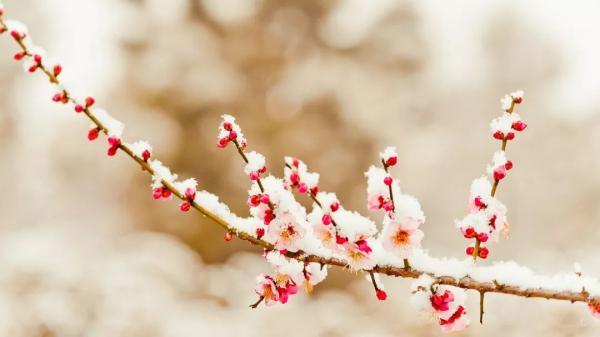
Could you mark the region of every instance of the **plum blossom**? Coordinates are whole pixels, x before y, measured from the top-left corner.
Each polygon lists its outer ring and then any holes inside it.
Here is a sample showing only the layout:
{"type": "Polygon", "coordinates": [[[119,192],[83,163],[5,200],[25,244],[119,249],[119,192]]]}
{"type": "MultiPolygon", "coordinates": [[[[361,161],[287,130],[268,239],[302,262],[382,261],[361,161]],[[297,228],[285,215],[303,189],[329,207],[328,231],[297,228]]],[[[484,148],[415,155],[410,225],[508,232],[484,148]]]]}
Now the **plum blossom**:
{"type": "Polygon", "coordinates": [[[397,255],[403,258],[405,258],[409,256],[413,249],[418,248],[425,234],[418,228],[421,223],[415,219],[407,218],[402,221],[391,219],[387,214],[384,218],[384,225],[382,235],[382,244],[384,249],[397,255]]]}
{"type": "Polygon", "coordinates": [[[462,330],[471,323],[466,314],[465,304],[466,298],[466,294],[464,290],[459,288],[447,285],[436,285],[433,278],[427,274],[423,274],[416,280],[412,284],[413,295],[410,301],[416,305],[424,312],[434,317],[438,322],[442,331],[446,333],[462,330]]]}
{"type": "Polygon", "coordinates": [[[236,142],[239,144],[240,148],[245,149],[247,146],[247,141],[243,134],[241,129],[235,121],[234,117],[226,114],[222,116],[222,121],[219,128],[219,132],[218,137],[217,146],[221,148],[225,148],[231,142],[236,142]]]}
{"type": "Polygon", "coordinates": [[[310,193],[315,196],[318,192],[319,174],[317,173],[309,172],[306,164],[297,158],[286,156],[284,159],[285,163],[284,174],[284,178],[286,185],[293,189],[297,189],[301,193],[310,193]]]}
{"type": "Polygon", "coordinates": [[[265,157],[261,154],[254,151],[245,154],[248,161],[244,168],[244,172],[248,175],[250,179],[254,181],[259,179],[262,174],[266,173],[267,169],[265,164],[266,162],[265,157]]]}
{"type": "Polygon", "coordinates": [[[136,141],[138,142],[130,143],[126,144],[136,157],[140,159],[145,162],[148,162],[152,154],[152,147],[148,142],[144,141],[136,141]]]}
{"type": "Polygon", "coordinates": [[[278,216],[272,221],[268,227],[268,234],[276,249],[281,250],[285,250],[294,252],[301,249],[302,240],[305,234],[305,228],[299,224],[295,217],[290,212],[285,212],[278,216]]]}
{"type": "Polygon", "coordinates": [[[261,274],[257,277],[256,282],[255,291],[260,297],[264,299],[265,305],[270,306],[274,304],[280,300],[279,293],[276,286],[275,281],[271,276],[261,274]]]}

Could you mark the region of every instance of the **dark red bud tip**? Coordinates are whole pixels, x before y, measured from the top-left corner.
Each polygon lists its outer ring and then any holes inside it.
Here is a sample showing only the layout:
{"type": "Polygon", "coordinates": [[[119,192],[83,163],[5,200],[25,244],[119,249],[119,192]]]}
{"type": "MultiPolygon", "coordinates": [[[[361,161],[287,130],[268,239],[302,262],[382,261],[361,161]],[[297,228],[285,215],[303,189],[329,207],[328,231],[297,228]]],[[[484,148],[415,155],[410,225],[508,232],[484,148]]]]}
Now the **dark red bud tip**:
{"type": "Polygon", "coordinates": [[[505,166],[505,169],[508,170],[512,169],[513,167],[513,163],[511,161],[507,161],[504,166],[505,166]]]}
{"type": "Polygon", "coordinates": [[[85,100],[85,107],[87,108],[93,106],[95,102],[94,98],[90,97],[87,97],[85,100]]]}
{"type": "Polygon", "coordinates": [[[142,154],[142,159],[146,162],[150,159],[151,155],[151,154],[149,150],[144,150],[144,152],[142,154]]]}
{"type": "Polygon", "coordinates": [[[467,247],[466,250],[466,254],[470,256],[473,255],[474,249],[474,247],[467,247]]]}
{"type": "Polygon", "coordinates": [[[55,77],[60,75],[62,71],[62,66],[60,65],[55,65],[53,69],[53,73],[55,77]]]}
{"type": "Polygon", "coordinates": [[[516,104],[521,104],[523,100],[523,98],[521,97],[517,97],[513,99],[516,104]]]}
{"type": "Polygon", "coordinates": [[[376,297],[377,295],[378,300],[383,301],[387,299],[387,293],[384,291],[380,289],[379,288],[376,292],[376,297]]]}
{"type": "Polygon", "coordinates": [[[231,232],[227,232],[224,236],[224,240],[227,242],[231,241],[233,237],[233,236],[231,232]]]}

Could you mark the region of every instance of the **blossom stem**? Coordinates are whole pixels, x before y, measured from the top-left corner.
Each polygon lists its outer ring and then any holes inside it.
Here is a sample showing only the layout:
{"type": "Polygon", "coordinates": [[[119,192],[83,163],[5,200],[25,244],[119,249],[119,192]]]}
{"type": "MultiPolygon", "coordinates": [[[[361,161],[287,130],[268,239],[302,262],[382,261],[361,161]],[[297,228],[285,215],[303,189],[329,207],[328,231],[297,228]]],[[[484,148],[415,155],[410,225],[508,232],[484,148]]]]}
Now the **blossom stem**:
{"type": "MultiPolygon", "coordinates": [[[[390,200],[392,204],[392,211],[395,211],[395,204],[393,195],[392,184],[389,184],[388,187],[390,200]]],[[[410,269],[411,267],[408,258],[404,258],[403,260],[404,268],[406,269],[410,269]]],[[[384,169],[386,173],[389,173],[389,167],[383,158],[381,161],[384,169]]]]}
{"type": "MultiPolygon", "coordinates": [[[[476,240],[472,256],[473,256],[473,260],[476,261],[479,255],[480,248],[481,246],[481,242],[479,238],[476,238],[476,240]]],[[[490,197],[495,197],[500,180],[495,180],[492,187],[490,195],[492,196],[490,197]]],[[[510,107],[506,111],[509,115],[513,112],[516,105],[516,101],[513,97],[510,107]]],[[[508,141],[506,137],[505,136],[502,140],[501,146],[501,150],[505,152],[507,145],[508,141]]]]}
{"type": "Polygon", "coordinates": [[[256,300],[258,301],[254,303],[248,306],[251,307],[249,308],[256,309],[264,299],[264,296],[260,296],[258,300],[256,300]]]}
{"type": "MultiPolygon", "coordinates": [[[[250,163],[243,149],[240,145],[236,138],[235,140],[234,138],[233,142],[236,147],[237,151],[240,155],[246,164],[250,163]]],[[[262,193],[265,193],[265,189],[259,176],[256,180],[258,186],[262,193]]],[[[269,200],[268,206],[272,210],[270,211],[274,211],[275,207],[273,203],[269,200]]]]}

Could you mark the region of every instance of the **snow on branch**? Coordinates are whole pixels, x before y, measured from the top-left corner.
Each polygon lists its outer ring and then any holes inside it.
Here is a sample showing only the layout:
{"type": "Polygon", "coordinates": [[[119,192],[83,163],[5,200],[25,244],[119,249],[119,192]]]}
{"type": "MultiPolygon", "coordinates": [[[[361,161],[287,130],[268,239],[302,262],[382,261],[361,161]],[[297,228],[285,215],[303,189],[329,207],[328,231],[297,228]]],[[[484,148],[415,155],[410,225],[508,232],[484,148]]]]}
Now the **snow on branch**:
{"type": "Polygon", "coordinates": [[[151,196],[158,200],[180,199],[179,209],[183,212],[195,209],[226,230],[225,240],[230,241],[234,236],[263,248],[265,260],[273,267],[272,275],[258,275],[254,290],[259,298],[251,307],[286,303],[303,288],[308,293],[327,276],[328,267],[335,266],[366,273],[367,279],[373,284],[377,299],[386,300],[386,295],[379,274],[414,279],[412,301],[417,307],[433,316],[445,333],[465,328],[470,322],[465,309],[466,290],[478,291],[481,297],[480,320],[483,313],[483,294],[491,292],[585,303],[596,317],[600,317],[600,281],[577,270],[552,276],[538,275],[528,268],[511,261],[476,266],[476,258],[488,258],[487,242],[498,242],[499,234],[507,230],[506,208],[495,196],[499,183],[513,166],[505,152],[507,143],[527,126],[513,110],[523,102],[523,92],[517,90],[501,99],[502,115],[491,122],[492,137],[500,141],[500,150],[494,154],[492,163],[487,170],[488,175],[477,179],[472,184],[469,199],[469,214],[455,222],[464,237],[476,242],[465,250],[470,257],[462,259],[430,256],[420,245],[425,233],[419,228],[426,220],[417,199],[401,191],[399,183],[390,170],[400,160],[394,147],[388,147],[379,155],[380,166],[371,166],[365,174],[367,179],[367,204],[370,211],[383,211],[382,231],[369,218],[344,208],[335,194],[319,190],[319,174],[308,171],[307,165],[297,158],[285,157],[285,175],[282,180],[269,174],[265,157],[256,151],[247,152],[248,143],[234,117],[224,114],[217,138],[217,147],[224,148],[232,145],[246,164],[244,171],[250,182],[248,194],[249,217],[237,216],[213,194],[198,189],[194,177],[182,180],[165,165],[153,157],[153,147],[146,141],[126,142],[123,138],[124,124],[96,105],[94,97],[76,98],[60,82],[62,66],[51,61],[43,50],[34,44],[25,25],[17,21],[3,19],[4,7],[0,1],[0,34],[6,33],[18,44],[19,50],[13,55],[27,73],[43,73],[57,90],[51,101],[72,107],[75,113],[86,116],[91,122],[87,138],[93,142],[102,135],[106,136],[108,157],[121,152],[133,159],[146,172],[151,175],[151,196]],[[312,210],[306,210],[295,198],[293,191],[312,198],[312,210]]]}

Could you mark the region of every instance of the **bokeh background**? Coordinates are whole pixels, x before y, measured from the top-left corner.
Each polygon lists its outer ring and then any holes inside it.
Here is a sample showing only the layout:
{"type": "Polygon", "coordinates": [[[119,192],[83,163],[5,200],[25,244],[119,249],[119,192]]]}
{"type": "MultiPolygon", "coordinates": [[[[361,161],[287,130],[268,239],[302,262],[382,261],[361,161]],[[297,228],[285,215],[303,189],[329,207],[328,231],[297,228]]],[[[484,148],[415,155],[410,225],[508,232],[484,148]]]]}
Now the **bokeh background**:
{"type": "MultiPolygon", "coordinates": [[[[500,113],[499,98],[506,92],[522,88],[527,93],[520,110],[530,127],[509,144],[508,155],[516,166],[498,193],[509,208],[512,238],[492,247],[491,261],[513,259],[543,274],[570,271],[577,260],[586,274],[600,276],[600,213],[597,202],[600,191],[600,44],[600,4],[596,1],[549,1],[273,0],[5,0],[9,16],[26,21],[35,40],[65,66],[63,78],[80,96],[94,95],[101,106],[126,123],[127,140],[146,139],[155,146],[155,154],[183,177],[198,177],[200,187],[216,193],[238,213],[247,214],[245,203],[248,184],[234,151],[219,151],[215,146],[216,129],[222,113],[237,115],[253,149],[266,154],[272,173],[281,174],[284,154],[298,156],[321,175],[321,187],[336,192],[348,209],[367,210],[363,173],[387,144],[397,146],[401,158],[395,171],[405,192],[419,197],[427,217],[424,245],[433,255],[463,257],[465,244],[452,222],[464,214],[470,181],[482,174],[498,144],[490,138],[488,122],[500,113]]],[[[285,306],[251,310],[255,274],[269,270],[258,249],[238,240],[224,244],[221,229],[194,213],[182,214],[173,203],[156,203],[151,197],[148,178],[125,156],[107,159],[105,142],[87,142],[87,122],[49,100],[54,92],[40,76],[26,76],[11,59],[16,46],[4,37],[0,49],[0,336],[180,337],[207,336],[440,336],[438,325],[422,317],[409,305],[409,280],[384,279],[389,300],[378,303],[365,277],[336,270],[312,295],[297,295],[285,306]]],[[[493,295],[487,295],[485,325],[476,324],[456,336],[600,336],[600,325],[583,305],[493,295]]],[[[468,310],[476,322],[478,294],[471,293],[468,310]]]]}

